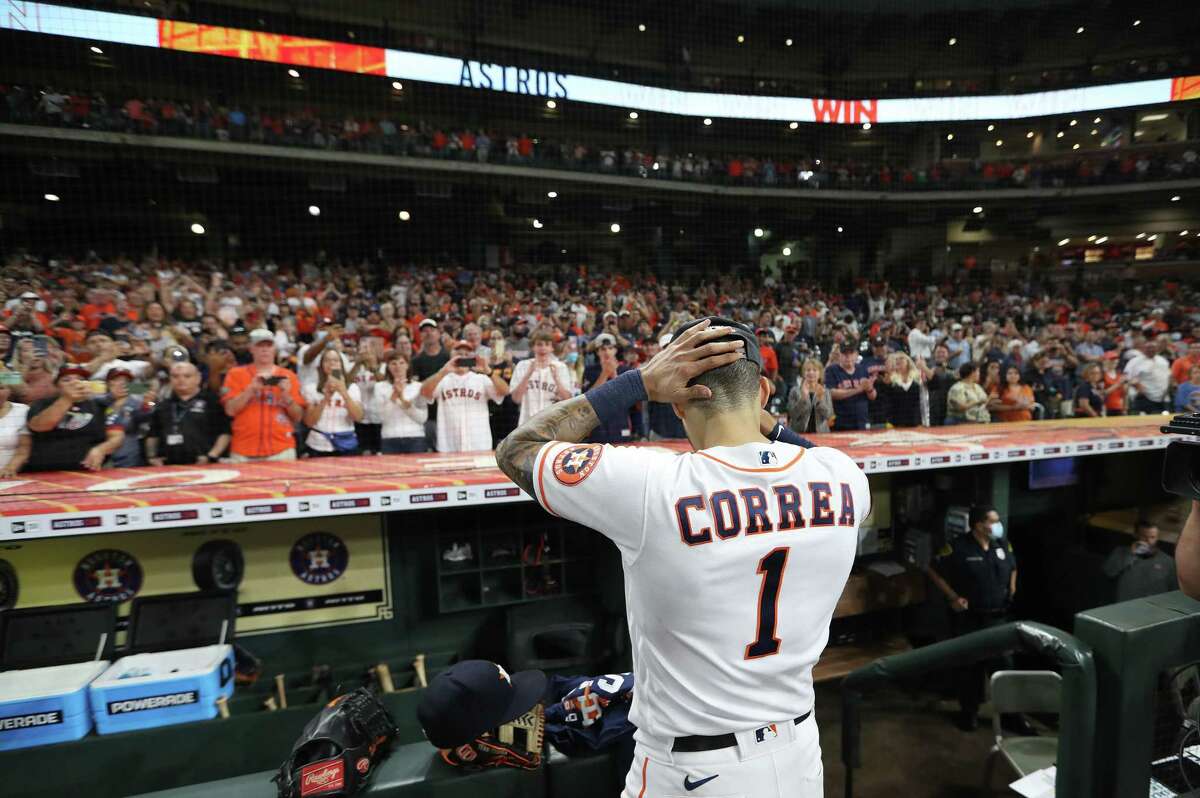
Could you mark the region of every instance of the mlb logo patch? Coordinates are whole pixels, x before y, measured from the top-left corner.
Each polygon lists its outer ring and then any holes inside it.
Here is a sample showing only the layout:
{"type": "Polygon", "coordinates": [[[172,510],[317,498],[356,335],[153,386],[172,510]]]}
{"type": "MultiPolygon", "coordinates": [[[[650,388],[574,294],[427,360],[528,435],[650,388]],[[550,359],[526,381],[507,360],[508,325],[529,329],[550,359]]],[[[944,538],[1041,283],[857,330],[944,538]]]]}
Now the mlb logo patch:
{"type": "Polygon", "coordinates": [[[760,463],[765,466],[768,465],[777,465],[777,457],[774,451],[759,451],[760,463]]]}
{"type": "Polygon", "coordinates": [[[756,743],[761,743],[778,737],[778,733],[776,724],[770,724],[770,725],[757,729],[755,733],[756,739],[756,743]]]}

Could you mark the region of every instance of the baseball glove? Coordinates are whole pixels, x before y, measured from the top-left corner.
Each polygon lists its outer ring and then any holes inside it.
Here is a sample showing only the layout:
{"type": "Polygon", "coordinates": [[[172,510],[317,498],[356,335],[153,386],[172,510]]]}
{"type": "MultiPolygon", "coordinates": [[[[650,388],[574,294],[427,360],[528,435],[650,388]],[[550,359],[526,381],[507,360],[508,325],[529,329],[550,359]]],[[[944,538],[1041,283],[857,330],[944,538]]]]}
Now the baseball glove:
{"type": "Polygon", "coordinates": [[[338,696],[331,701],[307,724],[288,757],[272,780],[277,783],[279,798],[308,798],[312,796],[351,796],[361,788],[386,753],[388,744],[399,732],[393,720],[374,694],[363,687],[352,692],[338,696]]]}
{"type": "Polygon", "coordinates": [[[440,749],[440,755],[447,764],[473,771],[487,768],[504,767],[534,770],[541,766],[545,723],[543,706],[539,703],[523,715],[502,726],[493,733],[486,733],[466,744],[452,749],[440,749]]]}

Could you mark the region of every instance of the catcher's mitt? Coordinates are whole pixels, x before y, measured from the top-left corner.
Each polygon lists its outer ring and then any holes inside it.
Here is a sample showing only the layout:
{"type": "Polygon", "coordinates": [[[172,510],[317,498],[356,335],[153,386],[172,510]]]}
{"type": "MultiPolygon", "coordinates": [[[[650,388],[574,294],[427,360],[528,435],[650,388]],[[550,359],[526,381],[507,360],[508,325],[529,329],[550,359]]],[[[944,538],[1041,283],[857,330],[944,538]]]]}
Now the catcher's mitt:
{"type": "Polygon", "coordinates": [[[361,688],[334,698],[307,724],[289,756],[273,779],[277,784],[279,798],[308,798],[312,796],[351,796],[360,789],[386,752],[387,745],[399,731],[386,709],[368,689],[361,688]]]}

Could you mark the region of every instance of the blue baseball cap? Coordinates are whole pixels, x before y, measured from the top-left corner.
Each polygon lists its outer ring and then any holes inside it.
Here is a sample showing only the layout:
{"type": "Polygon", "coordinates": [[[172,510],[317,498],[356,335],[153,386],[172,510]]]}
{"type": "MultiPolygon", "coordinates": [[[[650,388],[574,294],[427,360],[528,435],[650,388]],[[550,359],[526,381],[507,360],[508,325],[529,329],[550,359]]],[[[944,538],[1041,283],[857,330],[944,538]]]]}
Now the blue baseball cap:
{"type": "Polygon", "coordinates": [[[543,671],[531,670],[509,674],[498,664],[484,660],[466,660],[453,665],[435,677],[425,691],[417,710],[417,717],[428,740],[439,749],[457,748],[524,714],[541,700],[546,691],[547,679],[543,671]]]}
{"type": "Polygon", "coordinates": [[[727,327],[731,330],[729,334],[708,343],[740,340],[744,342],[744,352],[746,359],[752,361],[762,371],[764,367],[763,358],[755,332],[747,326],[731,319],[719,316],[706,316],[687,323],[676,330],[671,340],[675,340],[688,330],[708,319],[711,327],[727,327]]]}

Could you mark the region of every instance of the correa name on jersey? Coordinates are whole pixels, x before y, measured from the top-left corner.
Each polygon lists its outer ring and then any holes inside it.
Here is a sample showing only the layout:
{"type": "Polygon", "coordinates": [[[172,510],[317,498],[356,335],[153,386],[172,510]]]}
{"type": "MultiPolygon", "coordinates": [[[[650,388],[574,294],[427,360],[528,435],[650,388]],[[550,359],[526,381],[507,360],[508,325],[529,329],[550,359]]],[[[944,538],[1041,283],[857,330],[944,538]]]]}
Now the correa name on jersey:
{"type": "Polygon", "coordinates": [[[107,711],[109,715],[117,715],[184,705],[196,704],[198,700],[198,691],[189,691],[108,702],[107,711]]]}
{"type": "Polygon", "coordinates": [[[14,716],[0,717],[0,731],[7,731],[61,724],[63,723],[62,711],[53,711],[14,716]]]}
{"type": "Polygon", "coordinates": [[[795,530],[810,527],[856,526],[853,492],[847,482],[839,483],[835,501],[833,486],[828,482],[808,482],[804,487],[792,484],[773,485],[769,494],[761,488],[726,489],[678,498],[674,506],[681,541],[689,547],[732,539],[744,533],[748,535],[795,530]]]}

